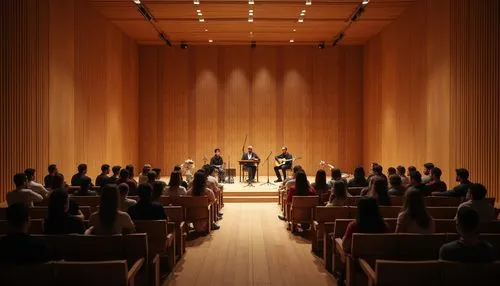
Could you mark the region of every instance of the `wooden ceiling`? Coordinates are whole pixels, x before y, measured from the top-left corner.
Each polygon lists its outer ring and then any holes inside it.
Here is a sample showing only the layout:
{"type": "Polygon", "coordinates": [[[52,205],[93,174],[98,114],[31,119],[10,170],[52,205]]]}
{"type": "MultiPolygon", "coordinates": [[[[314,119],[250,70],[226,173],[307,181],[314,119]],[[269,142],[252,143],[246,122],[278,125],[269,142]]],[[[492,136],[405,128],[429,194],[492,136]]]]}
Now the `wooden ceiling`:
{"type": "MultiPolygon", "coordinates": [[[[346,27],[347,21],[362,0],[312,0],[312,5],[305,5],[306,0],[254,0],[254,5],[249,5],[247,0],[218,0],[199,0],[200,4],[196,6],[192,0],[141,0],[142,4],[148,9],[155,19],[154,25],[165,33],[166,37],[174,44],[185,42],[191,44],[208,44],[210,39],[216,44],[249,44],[252,40],[259,44],[290,44],[290,40],[294,40],[294,44],[302,44],[319,43],[324,41],[328,44],[332,42],[336,35],[346,27]],[[205,22],[200,22],[196,10],[201,9],[205,22]],[[306,10],[303,22],[299,24],[298,19],[302,10],[306,10]],[[249,9],[253,9],[253,23],[248,22],[249,9]]],[[[129,36],[140,44],[162,44],[157,31],[140,13],[132,0],[87,0],[107,18],[129,36]]],[[[371,0],[359,20],[351,25],[341,43],[352,45],[363,44],[404,12],[415,0],[371,0]]]]}

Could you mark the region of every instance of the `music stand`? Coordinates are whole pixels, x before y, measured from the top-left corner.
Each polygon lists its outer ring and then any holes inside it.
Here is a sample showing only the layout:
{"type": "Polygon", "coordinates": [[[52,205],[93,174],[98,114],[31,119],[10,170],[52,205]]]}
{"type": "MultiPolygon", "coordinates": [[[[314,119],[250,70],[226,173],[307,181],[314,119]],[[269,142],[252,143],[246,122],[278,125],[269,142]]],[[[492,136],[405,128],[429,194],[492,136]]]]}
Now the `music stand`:
{"type": "Polygon", "coordinates": [[[270,182],[270,178],[269,165],[269,160],[271,153],[272,155],[272,150],[267,157],[266,159],[267,163],[267,174],[268,172],[267,178],[267,182],[260,184],[260,186],[268,185],[269,186],[276,186],[276,184],[270,182]]]}

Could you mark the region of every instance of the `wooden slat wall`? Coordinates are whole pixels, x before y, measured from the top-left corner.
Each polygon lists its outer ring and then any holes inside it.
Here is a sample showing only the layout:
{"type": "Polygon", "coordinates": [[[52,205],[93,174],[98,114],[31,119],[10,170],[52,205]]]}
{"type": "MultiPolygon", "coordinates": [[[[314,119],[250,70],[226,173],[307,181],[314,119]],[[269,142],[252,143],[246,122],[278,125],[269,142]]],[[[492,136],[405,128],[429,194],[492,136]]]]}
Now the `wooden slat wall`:
{"type": "MultiPolygon", "coordinates": [[[[248,133],[247,145],[252,144],[259,155],[264,158],[271,152],[276,155],[281,145],[287,145],[292,154],[304,157],[296,164],[302,164],[312,176],[322,159],[337,165],[350,171],[362,161],[362,115],[363,47],[342,47],[322,50],[312,47],[284,47],[268,46],[255,48],[236,46],[195,46],[186,50],[149,46],[139,47],[140,77],[140,164],[149,163],[170,171],[174,165],[182,163],[188,157],[194,159],[198,167],[202,165],[204,156],[211,157],[216,146],[222,148],[226,159],[230,158],[233,166],[241,155],[241,148],[245,137],[248,133]]],[[[267,174],[263,165],[260,174],[267,174]]]]}
{"type": "Polygon", "coordinates": [[[0,64],[2,71],[0,77],[1,122],[0,141],[0,201],[4,200],[6,192],[13,188],[12,175],[32,166],[38,170],[38,181],[43,180],[48,163],[56,163],[68,179],[75,171],[77,163],[86,162],[89,166],[89,174],[94,177],[104,161],[113,164],[137,163],[138,145],[138,59],[137,46],[83,0],[8,0],[0,2],[0,37],[0,64]]]}
{"type": "Polygon", "coordinates": [[[366,166],[373,161],[379,161],[386,167],[402,164],[416,164],[421,170],[423,162],[432,161],[442,168],[447,182],[454,186],[454,168],[465,167],[471,171],[471,180],[486,184],[491,195],[500,198],[500,118],[498,111],[500,107],[500,83],[499,36],[498,31],[500,10],[499,1],[491,0],[471,1],[421,0],[409,8],[402,16],[369,42],[365,48],[364,69],[365,76],[364,93],[364,161],[366,166]]]}

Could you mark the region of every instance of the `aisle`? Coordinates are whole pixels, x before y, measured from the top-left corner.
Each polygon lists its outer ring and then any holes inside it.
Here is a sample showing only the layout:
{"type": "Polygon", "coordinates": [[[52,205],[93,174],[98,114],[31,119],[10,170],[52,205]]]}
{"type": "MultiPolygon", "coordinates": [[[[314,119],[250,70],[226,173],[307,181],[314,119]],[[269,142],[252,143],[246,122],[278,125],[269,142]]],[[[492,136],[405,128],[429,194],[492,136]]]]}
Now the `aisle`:
{"type": "Polygon", "coordinates": [[[311,254],[310,245],[305,239],[293,235],[286,230],[283,222],[277,219],[278,207],[275,203],[227,203],[224,209],[224,219],[220,221],[221,229],[206,237],[189,242],[186,255],[178,264],[174,272],[163,285],[239,285],[335,285],[334,280],[325,270],[320,260],[311,254]]]}

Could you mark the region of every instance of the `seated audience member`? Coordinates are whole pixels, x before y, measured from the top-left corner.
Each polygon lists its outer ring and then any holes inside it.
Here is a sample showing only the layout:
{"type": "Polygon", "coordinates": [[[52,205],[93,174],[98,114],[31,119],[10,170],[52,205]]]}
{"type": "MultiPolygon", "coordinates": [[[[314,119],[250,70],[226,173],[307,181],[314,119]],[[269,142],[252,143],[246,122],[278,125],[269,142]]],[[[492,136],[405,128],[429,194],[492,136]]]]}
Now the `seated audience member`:
{"type": "Polygon", "coordinates": [[[409,166],[407,172],[407,176],[410,177],[411,173],[416,172],[417,170],[415,166],[409,166]]]}
{"type": "Polygon", "coordinates": [[[111,177],[110,178],[110,183],[112,184],[116,184],[116,182],[119,178],[119,174],[121,170],[121,166],[117,165],[116,165],[112,167],[112,173],[113,173],[111,177]]]}
{"type": "MultiPolygon", "coordinates": [[[[69,201],[69,208],[68,213],[73,216],[76,216],[82,219],[84,219],[84,214],[80,211],[78,203],[75,200],[71,199],[69,201]]],[[[66,184],[65,184],[63,175],[59,173],[54,176],[53,183],[55,188],[54,190],[60,189],[64,191],[65,192],[67,192],[66,184]]]]}
{"type": "Polygon", "coordinates": [[[150,184],[147,183],[139,185],[138,190],[139,201],[128,209],[128,213],[133,220],[162,220],[166,219],[165,213],[162,205],[153,201],[152,198],[153,187],[150,184]]]}
{"type": "Polygon", "coordinates": [[[295,165],[292,169],[292,176],[285,179],[280,186],[280,189],[288,190],[292,187],[295,186],[296,175],[299,171],[303,171],[302,166],[300,165],[295,165]]]}
{"type": "Polygon", "coordinates": [[[443,192],[438,192],[432,193],[432,195],[439,196],[463,197],[465,197],[466,196],[471,184],[472,184],[469,180],[469,172],[468,170],[463,168],[458,168],[460,169],[456,169],[456,181],[459,182],[459,185],[455,186],[452,190],[443,192]]]}
{"type": "Polygon", "coordinates": [[[137,184],[133,181],[131,180],[128,172],[126,169],[122,169],[120,172],[120,176],[118,180],[116,182],[117,185],[124,183],[128,185],[129,187],[129,195],[132,196],[136,196],[137,194],[137,184]]]}
{"type": "Polygon", "coordinates": [[[128,198],[127,197],[129,190],[129,186],[125,183],[121,183],[118,187],[120,194],[120,210],[124,212],[127,212],[129,208],[137,203],[136,200],[135,200],[128,198]]]}
{"type": "Polygon", "coordinates": [[[481,184],[471,184],[466,198],[469,200],[460,204],[457,213],[463,207],[469,207],[475,210],[478,214],[480,222],[487,221],[496,220],[495,212],[495,208],[485,199],[487,192],[486,188],[481,184]]]}
{"type": "Polygon", "coordinates": [[[330,207],[337,206],[346,206],[348,194],[347,189],[343,183],[344,182],[338,181],[336,182],[335,182],[333,187],[332,190],[331,195],[328,202],[325,206],[332,206],[330,207]]]}
{"type": "Polygon", "coordinates": [[[170,180],[167,186],[164,190],[164,194],[165,196],[174,197],[185,196],[187,193],[186,189],[182,186],[180,185],[181,183],[182,177],[180,172],[176,171],[175,171],[171,173],[170,180]]]}
{"type": "Polygon", "coordinates": [[[431,174],[431,170],[435,167],[433,163],[425,163],[424,166],[423,174],[424,176],[422,178],[422,184],[428,184],[432,179],[431,174]]]}
{"type": "Polygon", "coordinates": [[[16,187],[15,189],[7,193],[6,197],[7,203],[9,206],[13,204],[22,203],[26,204],[29,206],[33,206],[33,202],[40,202],[44,199],[41,195],[27,188],[27,176],[23,173],[18,173],[14,175],[13,180],[16,187]]]}
{"type": "Polygon", "coordinates": [[[68,212],[70,204],[69,201],[69,197],[67,193],[64,189],[56,189],[50,194],[50,198],[48,208],[48,216],[45,218],[43,226],[44,226],[44,233],[49,235],[62,234],[83,234],[85,230],[83,222],[81,218],[70,215],[68,212]]]}
{"type": "Polygon", "coordinates": [[[384,222],[384,218],[381,216],[380,212],[379,207],[375,199],[371,197],[364,197],[359,200],[357,207],[357,212],[356,219],[348,224],[344,237],[342,239],[342,244],[344,251],[349,253],[351,251],[351,247],[352,237],[353,233],[387,233],[389,229],[388,225],[384,222]]]}
{"type": "MultiPolygon", "coordinates": [[[[206,178],[204,170],[198,170],[193,177],[193,184],[191,188],[187,192],[187,196],[207,196],[210,204],[216,203],[216,199],[214,194],[212,190],[206,187],[206,178]]],[[[193,222],[196,231],[202,233],[208,233],[208,226],[202,221],[193,222]]],[[[214,222],[212,222],[212,229],[216,230],[220,228],[220,226],[214,222]]]]}
{"type": "Polygon", "coordinates": [[[420,172],[416,171],[410,174],[410,182],[412,187],[418,189],[424,197],[430,196],[431,194],[430,190],[429,189],[426,185],[422,184],[422,178],[420,172]]]}
{"type": "Polygon", "coordinates": [[[479,223],[479,215],[475,210],[468,206],[464,206],[458,210],[456,222],[457,230],[460,236],[458,240],[447,243],[441,246],[439,253],[439,258],[442,260],[466,263],[489,263],[495,261],[495,250],[491,244],[480,239],[478,230],[477,230],[479,223]]]}
{"type": "Polygon", "coordinates": [[[60,173],[59,173],[56,165],[54,164],[52,164],[48,166],[48,176],[47,174],[44,178],[44,186],[53,190],[57,188],[59,188],[54,184],[55,176],[60,175],[64,178],[64,176],[60,173]]]}
{"type": "Polygon", "coordinates": [[[178,172],[181,176],[181,181],[180,186],[184,187],[187,190],[189,186],[186,180],[184,180],[182,173],[182,169],[179,165],[175,165],[177,166],[174,166],[173,172],[178,172]]]}
{"type": "MultiPolygon", "coordinates": [[[[304,171],[299,171],[296,175],[295,186],[290,188],[287,195],[286,203],[290,205],[292,202],[293,196],[311,196],[315,195],[314,189],[311,188],[307,179],[307,177],[304,171]]],[[[338,180],[343,183],[345,182],[338,180]]]]}
{"type": "Polygon", "coordinates": [[[92,191],[91,192],[89,183],[84,181],[80,186],[80,189],[75,192],[74,195],[79,196],[94,196],[98,194],[94,191],[92,191]]]}
{"type": "Polygon", "coordinates": [[[73,176],[71,180],[71,185],[74,186],[81,186],[86,183],[91,187],[93,186],[92,181],[90,177],[86,176],[87,170],[87,165],[85,164],[79,164],[78,167],[78,173],[74,175],[73,176]]]}
{"type": "Polygon", "coordinates": [[[118,187],[110,184],[103,187],[101,191],[99,210],[91,215],[89,219],[89,224],[91,227],[86,232],[86,234],[101,235],[109,235],[133,233],[135,231],[135,227],[129,215],[125,212],[119,210],[119,205],[120,197],[118,187]]]}
{"type": "Polygon", "coordinates": [[[432,168],[430,172],[431,180],[426,184],[429,189],[430,193],[439,192],[444,192],[447,190],[447,186],[445,182],[441,181],[441,177],[442,173],[441,169],[440,169],[436,167],[432,168]]]}
{"type": "Polygon", "coordinates": [[[0,265],[23,265],[44,263],[50,261],[50,252],[48,247],[43,240],[37,237],[33,237],[28,234],[29,220],[29,210],[27,205],[23,203],[16,203],[8,206],[6,213],[6,217],[9,227],[9,231],[7,235],[0,238],[0,265]]]}
{"type": "Polygon", "coordinates": [[[379,177],[376,177],[372,178],[372,185],[371,189],[368,194],[368,196],[374,197],[379,205],[380,206],[390,206],[391,204],[391,200],[388,194],[388,190],[387,181],[379,177]]]}
{"type": "Polygon", "coordinates": [[[434,221],[427,211],[424,200],[424,198],[420,192],[420,191],[412,187],[411,187],[406,191],[402,210],[399,214],[397,220],[396,233],[411,233],[430,234],[434,233],[435,227],[434,221]]]}
{"type": "Polygon", "coordinates": [[[161,178],[161,168],[152,168],[152,172],[153,171],[155,172],[157,177],[156,176],[156,180],[160,180],[161,178]]]}
{"type": "Polygon", "coordinates": [[[378,176],[387,181],[387,177],[384,173],[383,175],[383,168],[380,164],[376,163],[373,163],[372,166],[372,172],[369,176],[368,181],[369,183],[372,178],[373,177],[378,176]]]}
{"type": "Polygon", "coordinates": [[[323,169],[319,169],[316,174],[315,178],[315,182],[311,184],[311,187],[314,191],[320,198],[324,197],[326,202],[329,198],[330,194],[330,188],[327,183],[326,178],[326,173],[323,169]]]}
{"type": "Polygon", "coordinates": [[[393,167],[389,167],[388,170],[387,177],[389,177],[393,175],[396,175],[396,169],[393,167]]]}
{"type": "Polygon", "coordinates": [[[103,186],[107,184],[114,184],[116,180],[115,180],[108,176],[110,172],[110,165],[107,164],[103,164],[101,167],[101,174],[97,176],[95,182],[96,182],[96,186],[103,186]]]}
{"type": "Polygon", "coordinates": [[[27,185],[26,183],[27,188],[39,194],[44,198],[46,198],[47,197],[49,193],[47,189],[41,184],[37,183],[35,180],[35,176],[36,170],[32,168],[27,168],[24,172],[27,177],[27,185]]]}
{"type": "Polygon", "coordinates": [[[396,169],[396,173],[401,179],[401,185],[406,189],[410,184],[409,178],[406,175],[406,169],[405,167],[400,165],[396,169]]]}
{"type": "Polygon", "coordinates": [[[161,197],[165,188],[164,186],[164,182],[159,181],[155,181],[152,185],[152,201],[161,205],[162,205],[161,201],[161,197]]]}
{"type": "Polygon", "coordinates": [[[368,186],[368,182],[365,177],[365,171],[363,167],[359,166],[355,168],[354,173],[354,178],[349,181],[347,185],[348,188],[359,187],[364,187],[368,186]]]}
{"type": "Polygon", "coordinates": [[[204,165],[203,168],[207,177],[207,187],[211,189],[217,197],[223,189],[223,185],[218,182],[218,179],[216,173],[216,168],[210,165],[204,165]]]}
{"type": "Polygon", "coordinates": [[[142,183],[150,183],[148,184],[153,185],[157,180],[157,176],[156,172],[152,171],[148,171],[148,173],[146,175],[146,181],[142,183]]]}
{"type": "Polygon", "coordinates": [[[331,175],[332,179],[328,182],[329,187],[332,188],[335,182],[340,181],[344,183],[347,187],[347,183],[346,179],[342,178],[342,173],[340,169],[338,168],[334,168],[332,169],[331,170],[331,175]]]}
{"type": "Polygon", "coordinates": [[[135,169],[133,165],[132,164],[128,164],[125,168],[125,170],[127,170],[129,177],[130,180],[135,183],[135,184],[137,188],[138,182],[135,180],[134,175],[135,177],[135,172],[134,174],[135,169]]]}
{"type": "MultiPolygon", "coordinates": [[[[152,167],[150,164],[145,164],[143,167],[142,171],[139,175],[139,184],[147,183],[149,180],[148,173],[151,171],[152,167]]],[[[155,174],[156,176],[156,173],[155,174]]]]}
{"type": "Polygon", "coordinates": [[[393,175],[389,177],[390,188],[388,192],[389,195],[392,196],[402,196],[405,194],[406,188],[402,185],[402,181],[400,176],[396,175],[393,175]]]}

